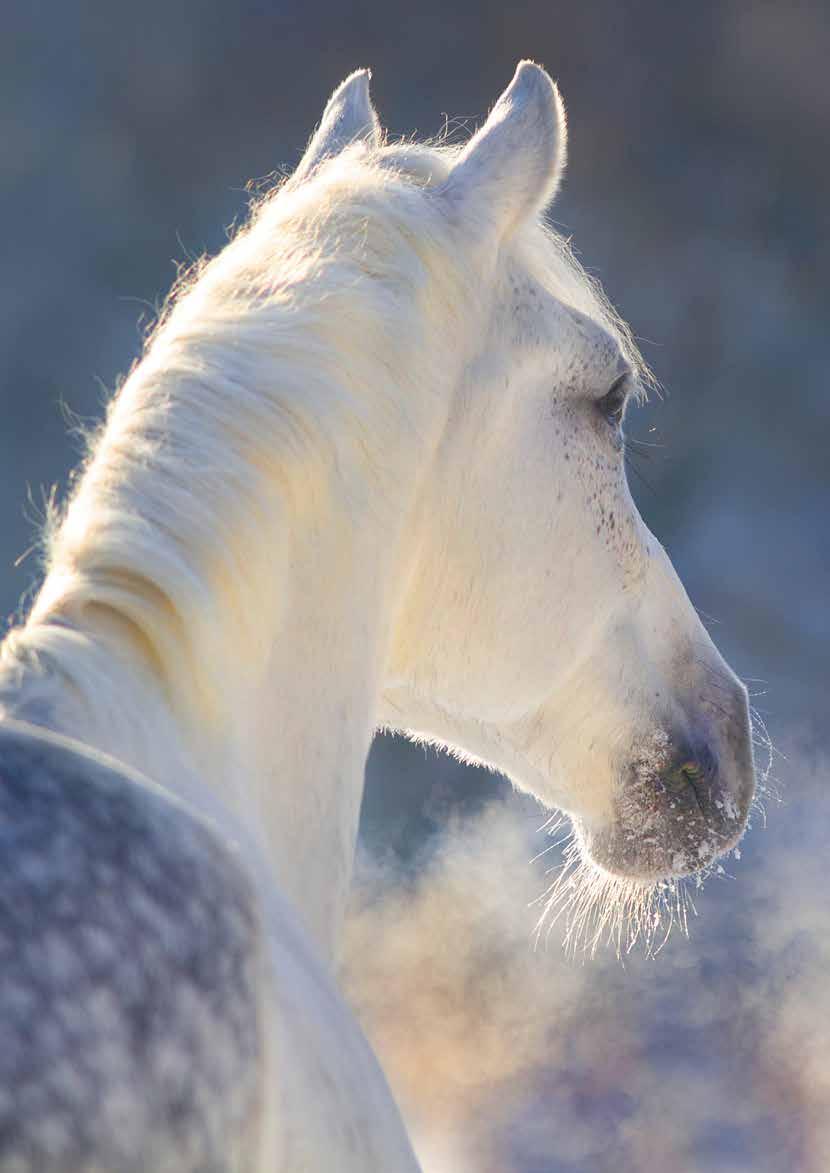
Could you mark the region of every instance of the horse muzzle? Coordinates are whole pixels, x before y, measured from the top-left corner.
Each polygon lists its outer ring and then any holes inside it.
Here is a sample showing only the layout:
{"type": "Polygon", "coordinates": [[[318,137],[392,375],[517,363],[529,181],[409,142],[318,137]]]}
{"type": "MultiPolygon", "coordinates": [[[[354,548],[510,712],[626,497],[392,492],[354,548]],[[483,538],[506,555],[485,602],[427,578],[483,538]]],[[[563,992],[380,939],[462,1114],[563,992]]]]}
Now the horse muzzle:
{"type": "Polygon", "coordinates": [[[740,686],[736,689],[731,713],[724,710],[723,722],[708,722],[704,735],[670,734],[661,729],[650,736],[619,775],[610,820],[599,827],[583,821],[577,829],[586,851],[595,863],[612,873],[649,882],[674,876],[690,875],[706,868],[737,844],[745,828],[755,786],[750,727],[745,693],[740,686]]]}

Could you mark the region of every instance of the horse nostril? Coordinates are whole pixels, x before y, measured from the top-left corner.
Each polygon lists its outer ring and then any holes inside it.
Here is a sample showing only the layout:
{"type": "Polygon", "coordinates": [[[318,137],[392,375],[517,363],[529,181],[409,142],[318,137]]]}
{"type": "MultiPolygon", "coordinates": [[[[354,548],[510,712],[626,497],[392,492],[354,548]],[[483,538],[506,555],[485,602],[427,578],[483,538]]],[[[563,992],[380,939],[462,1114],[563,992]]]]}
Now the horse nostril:
{"type": "Polygon", "coordinates": [[[669,768],[664,774],[662,779],[667,791],[676,797],[693,801],[704,815],[711,800],[710,783],[714,774],[714,759],[706,750],[694,756],[686,754],[679,757],[677,764],[669,768]]]}
{"type": "Polygon", "coordinates": [[[672,769],[665,774],[664,781],[669,789],[679,791],[685,790],[689,784],[694,782],[703,776],[703,768],[698,762],[692,759],[688,759],[672,769]]]}

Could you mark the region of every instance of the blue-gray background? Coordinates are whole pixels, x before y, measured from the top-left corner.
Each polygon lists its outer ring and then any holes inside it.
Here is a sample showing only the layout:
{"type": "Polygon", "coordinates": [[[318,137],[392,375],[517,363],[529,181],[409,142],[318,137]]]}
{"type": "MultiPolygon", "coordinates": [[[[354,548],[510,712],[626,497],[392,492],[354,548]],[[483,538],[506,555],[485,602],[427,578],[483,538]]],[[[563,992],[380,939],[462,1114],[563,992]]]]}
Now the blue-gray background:
{"type": "MultiPolygon", "coordinates": [[[[173,262],[222,247],[225,226],[245,211],[245,181],[294,164],[331,88],[357,65],[372,65],[375,103],[391,133],[434,135],[449,115],[473,125],[495,100],[522,55],[542,60],[559,80],[569,111],[571,148],[567,182],[553,213],[635,331],[667,395],[635,415],[630,431],[649,443],[631,487],[726,655],[746,678],[785,758],[776,767],[787,800],[748,841],[733,882],[707,888],[690,942],[676,938],[649,968],[598,963],[575,974],[557,954],[536,955],[532,979],[526,973],[527,909],[490,911],[499,940],[512,931],[516,947],[507,953],[457,927],[483,921],[483,884],[456,896],[469,914],[442,937],[438,920],[425,913],[431,893],[448,909],[447,859],[467,857],[472,877],[484,856],[468,857],[489,817],[481,808],[504,784],[385,738],[372,751],[364,824],[365,849],[403,866],[431,851],[420,889],[393,868],[380,885],[422,932],[393,958],[382,951],[394,936],[377,899],[354,920],[375,942],[373,962],[353,956],[351,981],[434,1170],[643,1170],[775,1173],[830,1170],[830,1078],[825,945],[830,928],[822,865],[830,840],[826,787],[830,568],[830,360],[827,343],[830,104],[830,16],[823,1],[713,0],[677,5],[648,0],[421,3],[170,0],[5,5],[0,52],[0,609],[9,616],[37,575],[36,558],[14,562],[31,544],[45,489],[65,481],[76,456],[62,405],[88,422],[140,350],[141,329],[175,275],[173,262]],[[466,1020],[451,1063],[412,1065],[416,1042],[407,1024],[415,987],[446,1048],[458,1005],[473,1006],[484,974],[498,973],[501,991],[466,1020]],[[496,1019],[504,1026],[491,1050],[515,1058],[475,1062],[496,1019]],[[514,1057],[527,1033],[550,1040],[549,1053],[514,1057]],[[591,1027],[602,1039],[576,1062],[571,1048],[591,1027]],[[467,951],[445,973],[437,956],[444,943],[467,951]],[[535,1011],[523,1018],[515,1003],[533,996],[535,1011]],[[704,993],[714,1007],[702,1018],[696,1009],[704,993]],[[506,1000],[515,1006],[508,1023],[498,1017],[506,1000]],[[548,991],[569,989],[567,1005],[548,991]]],[[[519,866],[506,850],[486,871],[519,866]]],[[[377,875],[366,866],[363,881],[374,894],[377,875]]],[[[507,820],[531,818],[512,805],[507,820]]]]}

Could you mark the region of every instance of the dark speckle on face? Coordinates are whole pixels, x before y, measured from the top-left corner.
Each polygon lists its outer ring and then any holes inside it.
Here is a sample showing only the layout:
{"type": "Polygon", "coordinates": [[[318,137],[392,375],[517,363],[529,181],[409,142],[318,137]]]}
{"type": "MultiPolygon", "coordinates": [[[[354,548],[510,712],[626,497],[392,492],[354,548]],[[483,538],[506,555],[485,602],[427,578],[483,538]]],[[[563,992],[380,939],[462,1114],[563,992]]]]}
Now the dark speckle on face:
{"type": "Polygon", "coordinates": [[[509,291],[503,324],[518,354],[522,355],[544,400],[538,405],[544,414],[542,427],[550,442],[546,458],[561,469],[566,501],[571,498],[569,519],[584,550],[602,548],[602,558],[610,556],[619,575],[617,590],[630,590],[642,581],[647,560],[639,519],[626,482],[623,433],[598,406],[618,378],[630,368],[621,351],[621,344],[601,322],[561,301],[525,272],[513,271],[508,278],[509,291]]]}

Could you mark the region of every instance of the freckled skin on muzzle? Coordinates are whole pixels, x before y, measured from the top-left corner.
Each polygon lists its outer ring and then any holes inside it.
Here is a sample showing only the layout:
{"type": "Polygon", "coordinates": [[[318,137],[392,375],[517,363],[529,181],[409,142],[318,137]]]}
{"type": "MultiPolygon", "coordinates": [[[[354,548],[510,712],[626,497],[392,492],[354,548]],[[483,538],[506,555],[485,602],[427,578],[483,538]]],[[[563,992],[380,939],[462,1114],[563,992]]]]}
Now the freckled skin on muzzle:
{"type": "Polygon", "coordinates": [[[576,831],[586,852],[595,863],[611,873],[647,882],[699,872],[736,845],[745,828],[755,786],[750,722],[745,690],[737,683],[728,708],[722,707],[719,721],[697,736],[656,731],[621,771],[614,800],[614,820],[598,827],[576,820],[576,831]]]}

